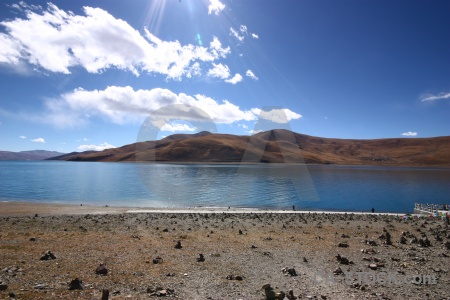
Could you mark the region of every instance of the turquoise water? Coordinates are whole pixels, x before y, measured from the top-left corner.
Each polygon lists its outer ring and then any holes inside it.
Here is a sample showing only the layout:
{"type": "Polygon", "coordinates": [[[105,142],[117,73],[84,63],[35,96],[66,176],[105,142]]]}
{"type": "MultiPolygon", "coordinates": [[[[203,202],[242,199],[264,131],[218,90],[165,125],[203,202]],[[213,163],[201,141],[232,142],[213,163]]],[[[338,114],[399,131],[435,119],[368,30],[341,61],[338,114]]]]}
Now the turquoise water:
{"type": "Polygon", "coordinates": [[[0,166],[0,201],[13,201],[54,202],[58,203],[158,207],[225,207],[229,206],[280,209],[291,209],[294,204],[296,209],[344,211],[368,211],[373,207],[379,212],[395,212],[404,213],[413,212],[414,202],[433,203],[450,203],[450,169],[365,167],[345,166],[308,166],[258,165],[188,165],[133,163],[108,163],[41,161],[1,161],[0,166]]]}

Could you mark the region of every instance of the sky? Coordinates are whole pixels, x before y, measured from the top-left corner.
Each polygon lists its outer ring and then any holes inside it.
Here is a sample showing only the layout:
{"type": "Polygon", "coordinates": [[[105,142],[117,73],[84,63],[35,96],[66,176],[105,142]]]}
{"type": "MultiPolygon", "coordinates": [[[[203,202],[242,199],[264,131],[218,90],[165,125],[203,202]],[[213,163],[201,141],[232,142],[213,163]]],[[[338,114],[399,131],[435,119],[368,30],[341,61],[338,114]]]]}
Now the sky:
{"type": "Polygon", "coordinates": [[[149,122],[158,128],[157,139],[176,133],[194,133],[206,129],[219,133],[250,135],[264,129],[285,128],[304,134],[329,138],[362,139],[450,136],[450,1],[384,0],[244,0],[137,0],[129,1],[109,0],[87,1],[4,1],[0,4],[0,150],[19,151],[38,149],[66,152],[105,149],[137,142],[142,126],[149,122]],[[261,121],[266,121],[269,127],[261,128],[261,121]],[[214,126],[202,126],[205,122],[214,126]]]}

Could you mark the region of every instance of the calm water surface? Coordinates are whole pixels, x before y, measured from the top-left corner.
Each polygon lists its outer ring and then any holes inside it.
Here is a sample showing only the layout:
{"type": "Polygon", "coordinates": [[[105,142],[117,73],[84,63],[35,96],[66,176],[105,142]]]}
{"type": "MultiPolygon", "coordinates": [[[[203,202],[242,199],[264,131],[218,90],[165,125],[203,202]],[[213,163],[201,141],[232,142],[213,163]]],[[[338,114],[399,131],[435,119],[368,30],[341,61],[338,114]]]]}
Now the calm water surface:
{"type": "Polygon", "coordinates": [[[365,167],[345,166],[294,166],[272,165],[188,165],[133,163],[108,163],[41,161],[20,162],[16,161],[2,161],[0,165],[0,201],[18,201],[51,202],[77,204],[114,205],[157,207],[191,207],[195,206],[222,207],[229,206],[280,209],[291,209],[294,204],[297,209],[345,211],[368,211],[373,207],[379,212],[413,212],[414,202],[443,203],[450,203],[450,169],[365,167]]]}

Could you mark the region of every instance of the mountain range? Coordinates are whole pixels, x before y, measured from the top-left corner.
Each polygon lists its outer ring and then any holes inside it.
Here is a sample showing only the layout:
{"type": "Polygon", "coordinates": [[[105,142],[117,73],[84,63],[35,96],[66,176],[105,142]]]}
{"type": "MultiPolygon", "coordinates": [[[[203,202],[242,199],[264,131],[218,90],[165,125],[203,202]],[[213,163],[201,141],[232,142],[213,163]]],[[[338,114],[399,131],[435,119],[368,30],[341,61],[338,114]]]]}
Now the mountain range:
{"type": "Polygon", "coordinates": [[[0,151],[0,160],[44,160],[53,157],[58,156],[63,154],[64,153],[54,151],[38,150],[33,150],[29,151],[14,152],[8,151],[0,151]]]}
{"type": "Polygon", "coordinates": [[[139,161],[185,163],[297,163],[320,164],[357,165],[408,166],[427,166],[450,167],[450,136],[427,138],[394,138],[366,140],[326,138],[310,136],[293,132],[288,130],[276,129],[255,134],[251,136],[243,136],[202,132],[194,134],[175,134],[159,140],[140,142],[98,152],[69,153],[52,159],[74,161],[101,161],[106,162],[139,161]]]}

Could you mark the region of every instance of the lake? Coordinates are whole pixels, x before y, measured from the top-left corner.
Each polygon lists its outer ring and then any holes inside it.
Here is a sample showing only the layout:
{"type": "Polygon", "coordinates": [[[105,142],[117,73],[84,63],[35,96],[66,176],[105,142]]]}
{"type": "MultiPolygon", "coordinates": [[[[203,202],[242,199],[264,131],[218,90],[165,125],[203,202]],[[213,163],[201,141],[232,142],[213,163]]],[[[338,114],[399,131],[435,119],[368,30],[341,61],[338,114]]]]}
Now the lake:
{"type": "Polygon", "coordinates": [[[370,211],[372,207],[378,212],[413,213],[414,202],[429,203],[450,203],[450,169],[358,166],[308,165],[191,165],[169,164],[130,163],[67,162],[58,161],[0,161],[0,201],[26,201],[52,203],[82,204],[140,207],[246,207],[266,209],[291,209],[294,204],[297,210],[362,211],[370,211]]]}

